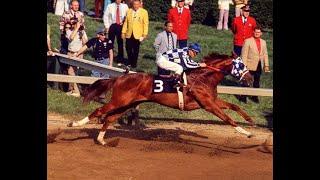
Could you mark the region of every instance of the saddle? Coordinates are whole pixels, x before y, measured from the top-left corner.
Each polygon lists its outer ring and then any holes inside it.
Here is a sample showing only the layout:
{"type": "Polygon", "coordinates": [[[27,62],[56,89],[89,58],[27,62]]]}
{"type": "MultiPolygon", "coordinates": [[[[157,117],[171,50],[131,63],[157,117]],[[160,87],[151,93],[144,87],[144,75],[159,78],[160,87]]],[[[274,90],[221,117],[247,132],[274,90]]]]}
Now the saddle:
{"type": "MultiPolygon", "coordinates": [[[[169,75],[165,74],[166,75],[161,74],[159,75],[154,75],[152,92],[155,93],[178,93],[179,106],[180,110],[184,110],[184,106],[183,87],[180,87],[174,88],[175,82],[175,78],[173,75],[169,75]]],[[[182,78],[182,82],[186,87],[187,83],[187,78],[185,73],[183,72],[182,78]]]]}

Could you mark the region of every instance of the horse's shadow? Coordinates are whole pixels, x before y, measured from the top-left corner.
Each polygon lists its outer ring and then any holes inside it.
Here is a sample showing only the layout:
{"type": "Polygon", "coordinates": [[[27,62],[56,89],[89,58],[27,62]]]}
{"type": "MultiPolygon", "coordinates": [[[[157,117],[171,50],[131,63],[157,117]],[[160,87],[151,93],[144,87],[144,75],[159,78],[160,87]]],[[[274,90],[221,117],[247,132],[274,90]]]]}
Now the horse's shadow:
{"type": "MultiPolygon", "coordinates": [[[[164,121],[175,122],[179,122],[195,124],[212,124],[225,126],[229,126],[229,125],[222,121],[209,119],[201,119],[203,120],[196,119],[178,118],[170,118],[152,117],[141,117],[140,115],[139,119],[147,121],[149,120],[164,121]]],[[[237,122],[238,125],[241,125],[245,127],[250,125],[246,122],[237,122]]],[[[269,127],[269,125],[259,124],[255,124],[255,126],[264,128],[269,127]]],[[[267,119],[267,116],[266,117],[267,119]]],[[[269,124],[269,121],[268,122],[269,124]]]]}
{"type": "MultiPolygon", "coordinates": [[[[114,125],[115,129],[108,129],[106,133],[106,137],[104,137],[108,139],[115,138],[124,138],[140,140],[148,141],[165,142],[171,142],[184,144],[186,145],[199,147],[215,151],[222,151],[230,153],[239,154],[241,149],[247,149],[254,148],[260,146],[260,144],[254,145],[246,145],[238,147],[234,147],[227,143],[215,143],[201,140],[202,139],[208,139],[208,137],[199,134],[194,132],[184,130],[179,128],[173,129],[165,129],[161,128],[155,129],[147,129],[137,128],[135,129],[131,127],[125,126],[115,126],[114,125]],[[189,135],[189,138],[185,138],[181,137],[181,135],[185,137],[189,135]],[[196,138],[202,138],[199,140],[196,138]]],[[[75,141],[83,139],[93,139],[95,143],[97,143],[96,138],[99,132],[96,128],[86,128],[84,129],[68,129],[63,131],[63,133],[68,134],[86,134],[79,137],[73,138],[62,138],[59,140],[66,141],[75,141]]]]}
{"type": "MultiPolygon", "coordinates": [[[[209,139],[207,138],[209,137],[200,135],[194,132],[188,131],[183,130],[179,128],[173,129],[161,129],[163,128],[153,129],[135,128],[128,126],[115,126],[114,125],[115,129],[109,129],[107,130],[105,138],[115,138],[115,137],[119,138],[119,137],[131,139],[150,141],[167,142],[183,142],[186,140],[182,138],[181,139],[180,135],[190,136],[193,137],[205,139],[209,139]]],[[[87,128],[83,129],[76,129],[64,130],[63,132],[66,134],[74,134],[72,133],[81,134],[87,134],[87,136],[83,136],[75,138],[61,138],[61,140],[68,141],[72,141],[84,139],[94,139],[98,136],[99,130],[98,130],[94,128],[87,128]]]]}

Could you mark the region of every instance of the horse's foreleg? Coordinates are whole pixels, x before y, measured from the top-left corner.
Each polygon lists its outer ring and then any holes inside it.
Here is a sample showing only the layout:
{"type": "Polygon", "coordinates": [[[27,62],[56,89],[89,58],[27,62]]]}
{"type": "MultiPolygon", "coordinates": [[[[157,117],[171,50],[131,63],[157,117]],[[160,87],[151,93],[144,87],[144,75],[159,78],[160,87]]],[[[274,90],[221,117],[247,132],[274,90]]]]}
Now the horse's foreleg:
{"type": "Polygon", "coordinates": [[[251,133],[245,130],[237,125],[234,120],[233,120],[226,114],[223,111],[216,102],[212,100],[215,99],[207,93],[202,89],[198,89],[200,90],[196,90],[192,91],[192,94],[199,104],[207,111],[212,113],[224,121],[232,126],[239,132],[246,135],[247,137],[251,137],[252,135],[251,133]]]}
{"type": "Polygon", "coordinates": [[[229,124],[234,127],[237,127],[238,126],[235,121],[231,119],[228,115],[223,112],[218,105],[214,103],[207,100],[202,101],[201,103],[205,109],[207,111],[214,114],[215,115],[221,119],[228,124],[229,124]]]}
{"type": "Polygon", "coordinates": [[[208,111],[214,114],[221,119],[231,125],[240,133],[244,134],[248,137],[251,137],[252,135],[253,134],[245,130],[236,124],[234,120],[230,119],[232,118],[230,117],[222,111],[218,105],[214,103],[210,104],[212,105],[209,104],[205,106],[206,111],[208,111]]]}
{"type": "Polygon", "coordinates": [[[224,101],[220,99],[216,98],[215,103],[222,109],[230,109],[234,111],[235,111],[247,121],[248,121],[253,127],[254,123],[251,117],[244,111],[238,106],[234,104],[224,101]]]}

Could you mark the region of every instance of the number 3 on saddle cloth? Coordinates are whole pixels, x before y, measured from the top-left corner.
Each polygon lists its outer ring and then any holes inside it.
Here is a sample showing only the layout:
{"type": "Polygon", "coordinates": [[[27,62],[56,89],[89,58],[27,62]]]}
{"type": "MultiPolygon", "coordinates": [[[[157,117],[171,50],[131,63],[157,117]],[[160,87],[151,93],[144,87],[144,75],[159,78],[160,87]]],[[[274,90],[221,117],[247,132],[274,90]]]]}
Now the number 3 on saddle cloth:
{"type": "Polygon", "coordinates": [[[153,93],[177,93],[177,89],[173,87],[175,84],[174,78],[173,76],[169,77],[163,77],[158,75],[154,75],[153,86],[153,93]]]}
{"type": "MultiPolygon", "coordinates": [[[[177,93],[177,89],[173,87],[175,84],[174,78],[171,74],[170,76],[170,71],[163,69],[159,67],[158,68],[158,75],[154,75],[153,88],[153,93],[177,93]]],[[[185,81],[183,77],[182,79],[182,83],[185,82],[186,82],[186,79],[185,81]]],[[[185,76],[183,71],[183,76],[181,77],[185,76]]],[[[184,83],[185,85],[187,84],[185,83],[184,83]]]]}

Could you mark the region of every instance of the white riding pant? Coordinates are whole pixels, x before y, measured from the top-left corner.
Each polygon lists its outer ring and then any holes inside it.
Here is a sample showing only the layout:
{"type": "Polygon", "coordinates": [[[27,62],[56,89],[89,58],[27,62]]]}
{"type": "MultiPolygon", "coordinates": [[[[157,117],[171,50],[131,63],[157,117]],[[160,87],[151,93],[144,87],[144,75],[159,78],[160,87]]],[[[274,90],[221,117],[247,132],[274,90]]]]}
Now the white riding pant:
{"type": "Polygon", "coordinates": [[[183,67],[180,65],[176,63],[170,61],[165,57],[161,55],[157,58],[156,62],[159,67],[163,69],[169,70],[175,72],[175,74],[177,74],[181,75],[183,71],[183,67]]]}

